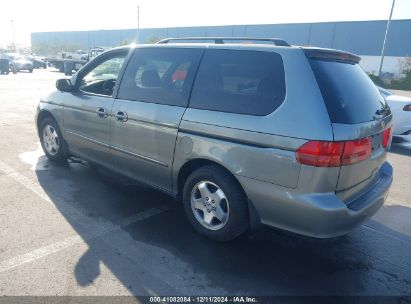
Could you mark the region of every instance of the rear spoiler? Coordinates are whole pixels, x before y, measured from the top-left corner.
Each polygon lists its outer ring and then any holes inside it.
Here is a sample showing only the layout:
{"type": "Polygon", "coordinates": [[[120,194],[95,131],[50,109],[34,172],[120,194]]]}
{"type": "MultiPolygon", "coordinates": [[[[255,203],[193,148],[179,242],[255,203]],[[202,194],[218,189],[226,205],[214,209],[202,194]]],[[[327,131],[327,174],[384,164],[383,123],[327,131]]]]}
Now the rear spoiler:
{"type": "Polygon", "coordinates": [[[337,50],[331,49],[316,48],[302,47],[302,49],[307,57],[311,59],[326,60],[335,61],[348,62],[346,63],[358,64],[362,58],[352,53],[337,50]]]}

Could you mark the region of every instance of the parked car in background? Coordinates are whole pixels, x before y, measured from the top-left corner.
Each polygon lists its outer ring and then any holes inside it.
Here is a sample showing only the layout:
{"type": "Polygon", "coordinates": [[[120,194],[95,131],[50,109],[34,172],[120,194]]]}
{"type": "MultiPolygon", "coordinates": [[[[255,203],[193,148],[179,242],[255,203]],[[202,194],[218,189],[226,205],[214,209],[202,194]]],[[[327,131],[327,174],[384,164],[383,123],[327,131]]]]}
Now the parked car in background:
{"type": "Polygon", "coordinates": [[[28,72],[32,73],[34,68],[33,64],[28,58],[23,56],[19,54],[7,54],[9,58],[10,62],[10,70],[14,72],[18,72],[24,70],[28,71],[28,72]]]}
{"type": "Polygon", "coordinates": [[[96,57],[100,54],[109,49],[108,47],[92,47],[91,49],[90,47],[87,57],[87,61],[89,61],[96,57]]]}
{"type": "Polygon", "coordinates": [[[30,57],[29,59],[32,61],[34,69],[35,68],[41,68],[46,69],[47,67],[47,63],[45,59],[38,57],[34,56],[36,57],[30,57]]]}
{"type": "Polygon", "coordinates": [[[9,74],[9,61],[8,57],[2,54],[0,54],[0,74],[9,74]]]}
{"type": "Polygon", "coordinates": [[[88,52],[83,50],[75,50],[77,51],[69,52],[62,52],[60,53],[60,57],[64,59],[68,59],[83,60],[87,60],[88,54],[88,52]]]}
{"type": "Polygon", "coordinates": [[[403,96],[397,95],[388,90],[378,86],[380,92],[387,102],[390,107],[393,114],[394,130],[393,132],[394,136],[399,137],[405,139],[411,140],[411,98],[403,96]]]}
{"type": "Polygon", "coordinates": [[[107,49],[98,47],[90,48],[88,53],[84,53],[84,51],[79,51],[72,53],[63,52],[58,55],[60,56],[45,58],[49,66],[57,68],[60,72],[64,72],[66,75],[71,76],[73,71],[77,71],[90,60],[102,53],[107,49]]]}
{"type": "Polygon", "coordinates": [[[337,50],[291,46],[281,39],[221,38],[189,38],[196,43],[182,43],[175,39],[167,39],[156,44],[122,47],[104,52],[88,63],[70,79],[61,79],[56,82],[57,91],[43,98],[37,108],[36,125],[42,147],[47,157],[54,161],[65,161],[71,154],[159,190],[183,202],[187,217],[196,231],[212,240],[227,241],[236,238],[249,228],[262,224],[303,235],[320,238],[334,237],[347,233],[375,214],[383,204],[392,182],[392,167],[386,160],[386,153],[391,143],[392,117],[390,110],[381,94],[359,65],[360,57],[337,50]],[[211,39],[211,44],[201,43],[211,39]]]}

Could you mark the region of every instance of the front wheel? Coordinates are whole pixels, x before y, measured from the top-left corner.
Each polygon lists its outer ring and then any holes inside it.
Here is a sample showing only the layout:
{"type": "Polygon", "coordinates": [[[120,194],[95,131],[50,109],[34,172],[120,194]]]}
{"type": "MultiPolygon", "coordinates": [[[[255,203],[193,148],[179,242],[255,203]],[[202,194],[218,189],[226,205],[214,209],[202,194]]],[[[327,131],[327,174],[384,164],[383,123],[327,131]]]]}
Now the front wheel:
{"type": "Polygon", "coordinates": [[[185,184],[183,192],[183,201],[186,214],[190,222],[196,231],[212,240],[221,242],[232,240],[244,233],[247,229],[249,225],[248,205],[246,197],[242,188],[232,175],[227,172],[220,167],[211,165],[199,168],[192,173],[188,178],[185,184]]]}
{"type": "Polygon", "coordinates": [[[62,137],[61,132],[56,121],[52,117],[47,117],[41,121],[39,131],[40,135],[40,139],[43,150],[46,156],[51,160],[61,162],[65,161],[68,158],[65,154],[63,144],[64,146],[64,141],[62,137]]]}

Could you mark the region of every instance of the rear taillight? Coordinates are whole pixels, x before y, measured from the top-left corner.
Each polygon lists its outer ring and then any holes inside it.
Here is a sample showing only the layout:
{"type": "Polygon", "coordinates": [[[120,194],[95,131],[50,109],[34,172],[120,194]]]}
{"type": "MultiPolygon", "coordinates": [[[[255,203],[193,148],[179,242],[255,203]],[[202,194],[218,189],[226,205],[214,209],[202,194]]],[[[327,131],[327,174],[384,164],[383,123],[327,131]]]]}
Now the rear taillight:
{"type": "Polygon", "coordinates": [[[392,132],[392,128],[387,128],[389,129],[385,129],[382,133],[382,144],[383,148],[388,148],[391,142],[392,132]]]}
{"type": "Polygon", "coordinates": [[[344,152],[341,159],[342,165],[350,165],[369,158],[371,156],[372,148],[372,141],[371,136],[367,138],[360,139],[353,141],[349,141],[345,142],[344,152]]]}
{"type": "Polygon", "coordinates": [[[297,161],[303,164],[319,167],[335,167],[341,165],[341,156],[345,145],[341,142],[312,141],[309,141],[297,149],[296,153],[296,157],[297,161]]]}
{"type": "Polygon", "coordinates": [[[371,156],[372,144],[372,139],[370,137],[352,141],[331,142],[325,141],[309,141],[297,149],[296,154],[296,158],[299,163],[317,167],[337,167],[343,165],[350,165],[366,159],[371,156]]]}
{"type": "Polygon", "coordinates": [[[411,104],[404,106],[403,111],[411,111],[411,104]]]}

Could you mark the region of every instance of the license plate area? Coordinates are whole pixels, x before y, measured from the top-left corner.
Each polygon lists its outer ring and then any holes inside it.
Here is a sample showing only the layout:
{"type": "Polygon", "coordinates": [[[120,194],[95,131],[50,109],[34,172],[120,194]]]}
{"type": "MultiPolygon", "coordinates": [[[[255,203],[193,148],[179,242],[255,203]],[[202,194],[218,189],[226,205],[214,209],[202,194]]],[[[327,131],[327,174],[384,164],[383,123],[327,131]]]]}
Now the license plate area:
{"type": "Polygon", "coordinates": [[[378,134],[372,136],[372,154],[379,153],[382,148],[383,150],[382,143],[382,133],[378,133],[378,134]]]}

